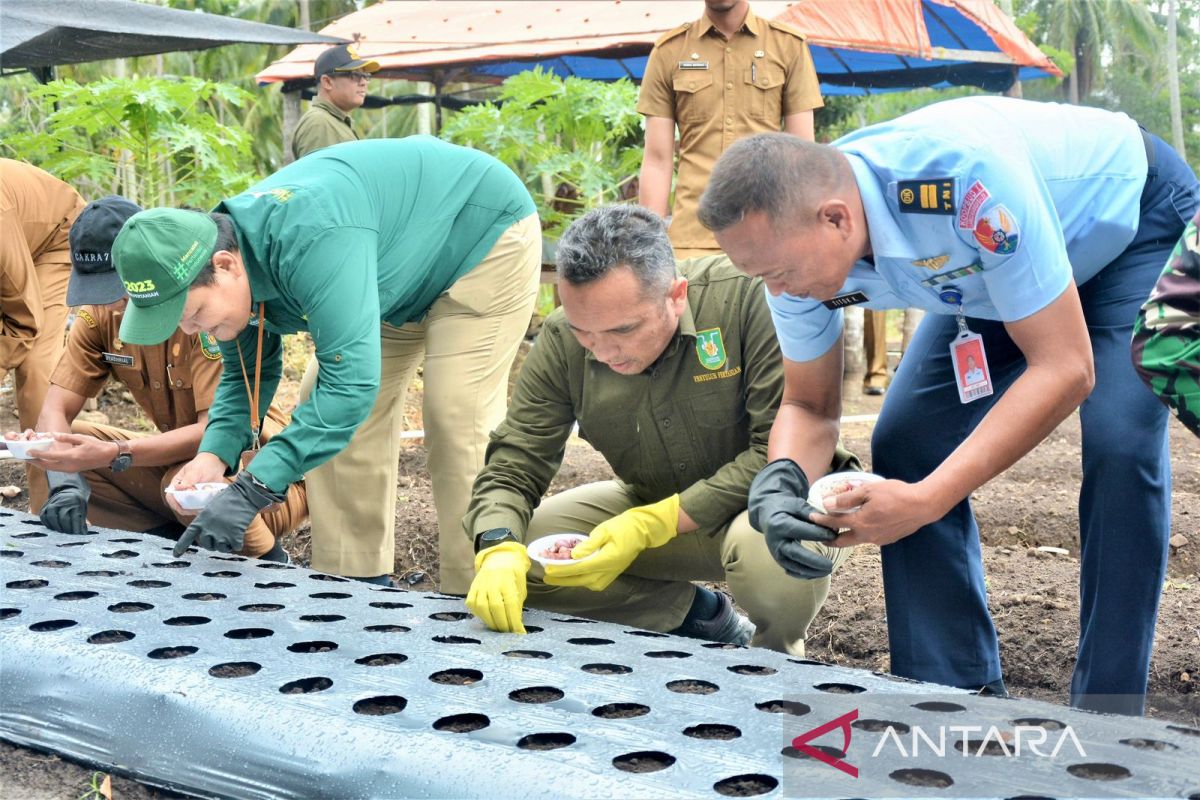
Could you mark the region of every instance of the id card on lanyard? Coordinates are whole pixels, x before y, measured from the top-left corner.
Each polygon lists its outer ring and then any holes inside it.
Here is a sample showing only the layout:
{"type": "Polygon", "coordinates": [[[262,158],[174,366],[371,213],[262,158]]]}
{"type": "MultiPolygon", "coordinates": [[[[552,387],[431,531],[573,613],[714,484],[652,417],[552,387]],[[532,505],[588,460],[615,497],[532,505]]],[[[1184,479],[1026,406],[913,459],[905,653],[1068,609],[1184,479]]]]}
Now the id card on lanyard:
{"type": "Polygon", "coordinates": [[[982,338],[979,334],[971,332],[966,324],[962,308],[962,293],[956,287],[947,287],[939,292],[939,297],[943,302],[956,307],[956,316],[958,327],[958,333],[949,346],[960,403],[964,404],[992,395],[993,387],[982,338]]]}

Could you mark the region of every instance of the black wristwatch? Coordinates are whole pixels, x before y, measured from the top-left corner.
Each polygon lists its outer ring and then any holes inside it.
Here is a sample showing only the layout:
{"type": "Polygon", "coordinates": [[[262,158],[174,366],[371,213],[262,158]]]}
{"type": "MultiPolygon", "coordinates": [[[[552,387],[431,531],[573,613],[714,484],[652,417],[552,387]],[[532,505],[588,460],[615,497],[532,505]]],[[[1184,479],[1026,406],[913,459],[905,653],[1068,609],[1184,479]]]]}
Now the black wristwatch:
{"type": "Polygon", "coordinates": [[[474,544],[475,553],[477,553],[484,549],[489,548],[507,541],[518,542],[517,538],[509,528],[494,528],[482,532],[475,537],[474,544]]]}
{"type": "Polygon", "coordinates": [[[118,454],[110,463],[109,467],[112,472],[117,473],[124,472],[132,466],[133,458],[129,444],[124,441],[115,441],[118,448],[118,454]]]}

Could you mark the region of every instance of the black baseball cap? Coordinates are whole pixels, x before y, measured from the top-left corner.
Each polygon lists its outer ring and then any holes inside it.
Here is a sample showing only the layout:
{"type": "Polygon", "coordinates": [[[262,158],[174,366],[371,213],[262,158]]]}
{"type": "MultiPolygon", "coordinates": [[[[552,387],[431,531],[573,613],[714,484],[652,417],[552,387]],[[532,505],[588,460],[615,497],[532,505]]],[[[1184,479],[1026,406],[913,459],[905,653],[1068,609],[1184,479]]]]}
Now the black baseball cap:
{"type": "Polygon", "coordinates": [[[113,243],[126,221],[141,210],[140,206],[121,196],[111,195],[87,204],[75,221],[69,231],[72,265],[66,300],[68,307],[88,304],[103,305],[115,302],[125,296],[125,289],[112,261],[111,254],[113,243]]]}
{"type": "Polygon", "coordinates": [[[328,48],[317,58],[314,64],[314,78],[319,79],[323,75],[341,72],[352,72],[357,71],[373,73],[380,69],[380,64],[376,61],[360,58],[352,45],[342,45],[328,48]]]}

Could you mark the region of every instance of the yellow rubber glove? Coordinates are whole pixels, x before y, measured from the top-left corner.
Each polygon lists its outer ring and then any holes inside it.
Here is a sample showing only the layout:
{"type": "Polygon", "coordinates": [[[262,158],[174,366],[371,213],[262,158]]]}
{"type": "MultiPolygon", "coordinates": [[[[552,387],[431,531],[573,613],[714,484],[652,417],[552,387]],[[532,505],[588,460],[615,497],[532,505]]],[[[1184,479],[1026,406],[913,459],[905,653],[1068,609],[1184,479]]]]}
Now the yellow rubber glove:
{"type": "Polygon", "coordinates": [[[476,575],[471,585],[465,602],[469,610],[491,629],[500,632],[526,633],[522,617],[522,607],[527,595],[526,574],[531,564],[525,546],[516,542],[505,542],[479,552],[475,558],[476,575]]]}
{"type": "Polygon", "coordinates": [[[678,534],[679,495],[675,494],[659,502],[630,509],[598,525],[591,533],[590,537],[572,550],[572,559],[581,559],[592,554],[586,561],[568,564],[550,564],[546,566],[544,583],[552,585],[584,587],[596,591],[604,590],[627,569],[643,550],[664,545],[678,534]]]}

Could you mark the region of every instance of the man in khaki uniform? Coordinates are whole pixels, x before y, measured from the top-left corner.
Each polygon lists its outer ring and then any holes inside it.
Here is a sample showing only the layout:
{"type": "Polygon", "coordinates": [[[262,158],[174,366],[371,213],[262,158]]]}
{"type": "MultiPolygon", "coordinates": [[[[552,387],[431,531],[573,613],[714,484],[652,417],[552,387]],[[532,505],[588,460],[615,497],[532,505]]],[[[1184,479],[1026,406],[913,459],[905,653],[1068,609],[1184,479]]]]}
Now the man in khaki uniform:
{"type": "MultiPolygon", "coordinates": [[[[21,430],[33,427],[47,391],[50,375],[62,351],[67,310],[65,299],[71,263],[68,236],[70,226],[85,204],[81,196],[70,186],[31,164],[0,158],[0,350],[0,384],[10,370],[14,375],[16,403],[21,430]]],[[[46,496],[45,478],[37,467],[28,464],[27,473],[31,506],[37,508],[46,496]]]]}
{"type": "Polygon", "coordinates": [[[645,118],[645,152],[640,178],[639,203],[667,218],[675,156],[675,129],[679,131],[678,176],[675,182],[675,201],[669,231],[678,259],[721,252],[713,235],[699,224],[696,215],[699,199],[716,160],[735,140],[754,133],[782,131],[813,140],[813,109],[823,106],[813,62],[803,35],[787,25],[755,16],[746,0],[705,0],[705,14],[695,22],[683,24],[662,36],[651,51],[641,86],[637,109],[645,118]]]}
{"type": "Polygon", "coordinates": [[[72,187],[31,164],[0,158],[0,262],[3,266],[3,282],[0,286],[0,379],[13,370],[21,427],[32,426],[48,385],[48,378],[61,351],[66,313],[65,296],[70,267],[68,230],[85,203],[72,187]]]}
{"type": "MultiPolygon", "coordinates": [[[[128,298],[109,257],[112,242],[124,221],[141,209],[122,197],[108,197],[87,205],[71,230],[73,266],[67,302],[79,307],[63,357],[51,377],[51,386],[37,423],[37,430],[65,432],[58,445],[37,460],[50,471],[51,498],[41,509],[42,520],[51,528],[66,531],[86,529],[86,520],[104,527],[177,536],[192,518],[172,512],[162,493],[185,462],[195,456],[223,366],[216,342],[205,333],[190,336],[178,330],[164,343],[152,346],[130,345],[119,340],[119,327],[128,298]],[[87,398],[97,396],[110,377],[123,382],[159,433],[145,434],[76,419],[87,398]]],[[[308,516],[303,482],[290,485],[285,502],[252,521],[242,554],[284,562],[287,558],[277,540],[299,526],[308,516]]],[[[288,419],[273,406],[263,428],[269,433],[280,431],[288,419]]]]}
{"type": "Polygon", "coordinates": [[[315,150],[339,143],[358,140],[349,113],[362,105],[365,100],[369,76],[381,67],[377,62],[358,58],[350,44],[327,49],[314,62],[314,76],[317,82],[317,96],[310,108],[301,118],[293,134],[292,147],[294,158],[298,159],[315,150]]]}
{"type": "MultiPolygon", "coordinates": [[[[661,218],[638,206],[611,206],[590,211],[565,231],[557,252],[562,307],[550,315],[521,371],[506,419],[493,433],[463,526],[476,542],[476,575],[466,605],[494,630],[524,632],[520,609],[527,596],[530,606],[716,641],[758,645],[802,656],[807,627],[826,598],[831,573],[847,556],[817,541],[804,542],[806,564],[789,574],[775,562],[746,507],[750,483],[767,461],[767,437],[781,398],[782,362],[761,280],[745,278],[721,255],[676,263],[661,218]],[[606,457],[618,479],[579,486],[542,501],[576,422],[582,435],[606,457]],[[524,545],[546,534],[565,530],[591,534],[572,554],[583,561],[531,569],[524,545]],[[690,583],[725,580],[750,621],[735,613],[727,596],[690,583]]],[[[834,456],[834,470],[857,464],[844,450],[834,456]]]]}

